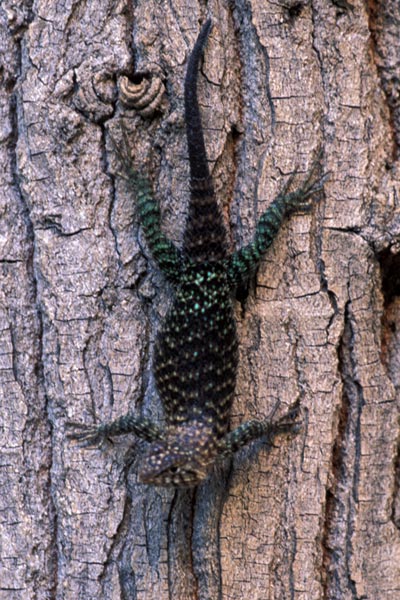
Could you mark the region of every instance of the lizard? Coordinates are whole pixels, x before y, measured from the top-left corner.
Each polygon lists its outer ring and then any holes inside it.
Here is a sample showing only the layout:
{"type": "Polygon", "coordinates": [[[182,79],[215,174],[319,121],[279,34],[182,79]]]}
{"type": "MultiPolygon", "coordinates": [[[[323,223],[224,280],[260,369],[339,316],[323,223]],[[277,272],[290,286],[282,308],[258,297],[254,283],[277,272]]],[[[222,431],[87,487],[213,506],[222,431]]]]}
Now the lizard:
{"type": "Polygon", "coordinates": [[[229,419],[235,388],[238,359],[238,342],[233,307],[234,289],[254,273],[261,259],[277,234],[283,221],[293,212],[311,210],[310,197],[322,189],[326,176],[316,179],[314,175],[318,158],[300,188],[292,192],[287,192],[295,174],[259,219],[252,242],[233,252],[228,251],[227,235],[222,214],[216,198],[208,164],[197,94],[197,84],[199,65],[213,22],[209,18],[202,27],[188,61],[184,92],[185,118],[190,170],[190,198],[182,245],[179,249],[162,231],[159,205],[153,198],[150,182],[131,168],[129,173],[134,185],[139,216],[150,251],[158,266],[173,288],[174,300],[156,338],[153,365],[155,384],[165,412],[165,426],[159,425],[149,418],[131,412],[111,422],[93,426],[71,423],[68,437],[84,447],[98,446],[110,437],[132,433],[150,444],[139,468],[139,481],[146,484],[180,487],[195,487],[206,479],[217,460],[231,455],[253,440],[267,436],[298,430],[298,405],[294,405],[288,413],[279,419],[249,420],[229,431],[229,419]]]}

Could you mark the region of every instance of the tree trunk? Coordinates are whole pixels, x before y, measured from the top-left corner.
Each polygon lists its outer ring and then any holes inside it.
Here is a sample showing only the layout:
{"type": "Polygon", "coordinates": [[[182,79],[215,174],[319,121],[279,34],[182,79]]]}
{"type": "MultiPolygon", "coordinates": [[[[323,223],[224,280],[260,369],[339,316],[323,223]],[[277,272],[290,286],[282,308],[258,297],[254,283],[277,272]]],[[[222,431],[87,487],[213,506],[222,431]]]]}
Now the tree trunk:
{"type": "Polygon", "coordinates": [[[222,1],[204,3],[156,0],[76,2],[3,0],[0,6],[1,88],[0,342],[1,346],[0,599],[137,600],[396,599],[400,597],[399,391],[400,385],[400,183],[400,7],[398,0],[222,1]],[[293,216],[280,232],[237,311],[241,353],[232,427],[250,417],[266,417],[280,399],[280,413],[298,398],[303,412],[303,429],[294,437],[280,437],[271,449],[257,442],[220,466],[202,486],[185,492],[139,485],[136,473],[145,447],[127,435],[102,450],[82,450],[65,440],[65,421],[104,422],[133,410],[163,419],[151,372],[154,337],[173,295],[150,256],[138,222],[134,197],[124,174],[124,156],[150,178],[163,215],[164,230],[178,245],[182,239],[189,188],[183,109],[183,82],[188,54],[208,13],[214,22],[200,77],[199,94],[207,148],[216,188],[229,227],[232,250],[251,239],[258,218],[295,170],[300,184],[320,149],[324,170],[331,174],[312,213],[293,216]],[[132,95],[147,85],[143,106],[132,95]]]}

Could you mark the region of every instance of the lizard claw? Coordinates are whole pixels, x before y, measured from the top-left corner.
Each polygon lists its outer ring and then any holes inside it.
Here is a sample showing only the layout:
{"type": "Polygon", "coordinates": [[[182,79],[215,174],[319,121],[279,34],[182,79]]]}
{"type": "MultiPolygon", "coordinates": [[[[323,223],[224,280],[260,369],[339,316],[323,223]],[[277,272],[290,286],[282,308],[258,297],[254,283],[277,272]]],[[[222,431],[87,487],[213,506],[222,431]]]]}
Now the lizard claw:
{"type": "Polygon", "coordinates": [[[288,412],[275,421],[270,422],[268,426],[268,435],[273,439],[277,435],[290,433],[297,434],[302,428],[303,424],[301,420],[297,420],[300,414],[301,410],[300,405],[296,403],[291,406],[288,412]]]}
{"type": "Polygon", "coordinates": [[[311,168],[305,180],[297,190],[287,193],[287,190],[292,182],[296,172],[291,176],[280,195],[281,199],[285,202],[287,212],[290,213],[296,211],[308,212],[312,208],[312,204],[309,200],[310,197],[320,191],[329,177],[331,173],[327,172],[318,178],[315,178],[316,169],[319,165],[322,154],[321,150],[313,163],[311,168]]]}

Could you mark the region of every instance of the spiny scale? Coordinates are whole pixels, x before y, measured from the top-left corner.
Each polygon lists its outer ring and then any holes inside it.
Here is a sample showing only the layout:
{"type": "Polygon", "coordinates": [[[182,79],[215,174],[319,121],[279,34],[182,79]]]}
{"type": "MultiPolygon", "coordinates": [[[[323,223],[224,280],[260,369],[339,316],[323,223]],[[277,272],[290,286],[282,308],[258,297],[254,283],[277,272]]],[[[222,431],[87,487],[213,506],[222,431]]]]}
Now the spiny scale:
{"type": "Polygon", "coordinates": [[[164,428],[139,415],[129,414],[97,427],[69,424],[72,430],[68,437],[79,441],[83,447],[101,444],[105,438],[133,432],[151,444],[140,468],[139,476],[142,482],[157,485],[195,486],[205,479],[217,459],[233,453],[255,438],[296,430],[297,406],[281,419],[274,421],[248,421],[229,433],[229,415],[234,392],[237,368],[237,342],[232,300],[235,287],[250,276],[276,235],[285,217],[295,210],[310,210],[309,197],[323,187],[324,178],[314,180],[315,163],[307,179],[298,191],[280,194],[261,217],[252,243],[232,254],[227,253],[226,233],[209,171],[197,97],[197,79],[199,62],[212,25],[209,19],[203,26],[190,57],[185,82],[185,112],[190,170],[191,192],[182,250],[177,249],[161,230],[159,207],[152,197],[148,180],[130,168],[129,173],[136,195],[139,214],[149,247],[159,267],[174,286],[174,298],[171,308],[157,337],[153,367],[157,389],[165,411],[166,423],[164,428]]]}

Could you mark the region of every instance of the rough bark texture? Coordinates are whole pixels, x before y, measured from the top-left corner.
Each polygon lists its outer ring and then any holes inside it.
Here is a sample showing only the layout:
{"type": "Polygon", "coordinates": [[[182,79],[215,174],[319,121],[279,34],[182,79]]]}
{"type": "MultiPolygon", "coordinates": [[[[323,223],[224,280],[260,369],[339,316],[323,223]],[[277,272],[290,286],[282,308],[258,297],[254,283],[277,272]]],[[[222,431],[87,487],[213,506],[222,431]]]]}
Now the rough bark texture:
{"type": "Polygon", "coordinates": [[[400,474],[398,417],[400,380],[400,172],[400,6],[398,0],[273,0],[194,1],[112,0],[62,2],[57,0],[0,2],[0,138],[1,145],[0,282],[0,599],[176,600],[354,599],[394,600],[400,598],[400,474]],[[153,340],[171,294],[147,252],[129,185],[118,173],[120,166],[111,138],[119,141],[125,128],[133,163],[139,168],[150,153],[150,175],[162,208],[165,230],[177,244],[181,239],[189,185],[182,108],[185,64],[202,22],[210,13],[215,24],[205,56],[200,96],[208,150],[216,185],[231,231],[232,247],[250,239],[257,219],[296,167],[305,173],[321,146],[325,169],[332,172],[322,199],[311,215],[296,216],[285,226],[262,265],[243,310],[237,310],[242,356],[232,425],[248,417],[267,415],[279,397],[282,411],[298,397],[304,410],[304,429],[295,439],[282,439],[269,452],[260,443],[244,451],[196,491],[175,492],[138,485],[135,475],[143,447],[127,438],[102,451],[80,451],[65,441],[64,421],[105,421],[135,409],[163,417],[150,373],[153,340]],[[155,112],[145,117],[120,103],[117,87],[122,75],[137,72],[163,79],[166,90],[155,112]]]}

